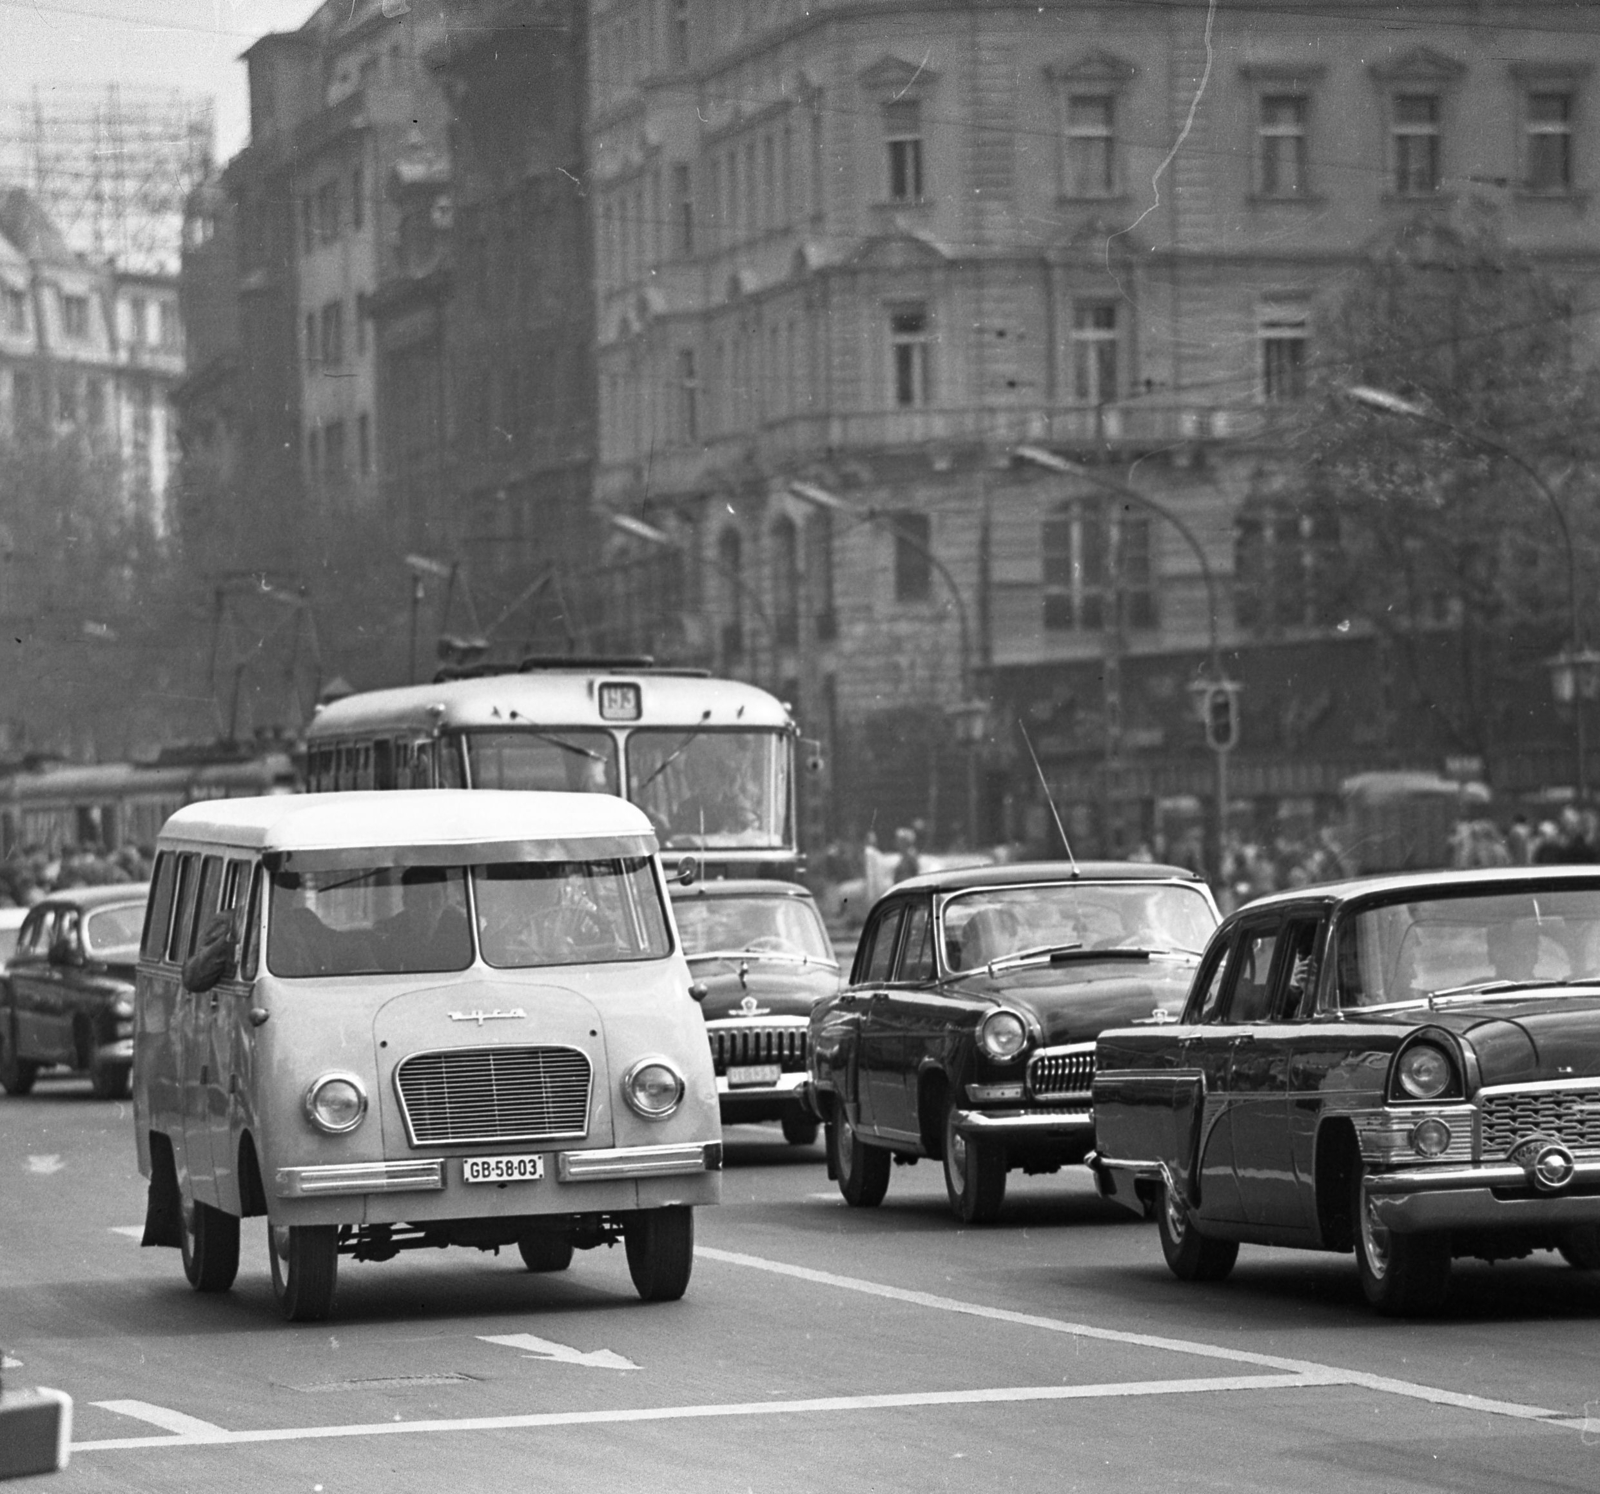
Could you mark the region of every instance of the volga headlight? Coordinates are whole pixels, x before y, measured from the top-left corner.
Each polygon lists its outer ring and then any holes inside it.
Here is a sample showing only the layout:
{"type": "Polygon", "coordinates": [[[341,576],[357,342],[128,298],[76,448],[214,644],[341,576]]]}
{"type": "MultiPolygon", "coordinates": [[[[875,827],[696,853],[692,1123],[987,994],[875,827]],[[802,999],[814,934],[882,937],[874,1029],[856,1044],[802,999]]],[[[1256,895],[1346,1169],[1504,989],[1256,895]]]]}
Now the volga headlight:
{"type": "Polygon", "coordinates": [[[363,1085],[353,1074],[331,1073],[318,1077],[306,1091],[304,1106],[308,1120],[319,1129],[332,1134],[340,1134],[354,1130],[362,1121],[367,1111],[368,1099],[363,1085]]]}
{"type": "Polygon", "coordinates": [[[670,1115],[678,1108],[685,1092],[684,1079],[674,1065],[662,1058],[645,1058],[634,1063],[624,1075],[622,1086],[625,1102],[640,1116],[651,1119],[659,1119],[670,1115]]]}
{"type": "Polygon", "coordinates": [[[1455,1077],[1455,1067],[1447,1053],[1432,1043],[1420,1042],[1406,1050],[1398,1062],[1395,1076],[1400,1089],[1405,1095],[1415,1099],[1430,1100],[1443,1095],[1453,1084],[1455,1077]]]}
{"type": "Polygon", "coordinates": [[[999,1010],[987,1015],[982,1024],[978,1038],[983,1051],[991,1058],[1002,1061],[1013,1059],[1021,1053],[1028,1041],[1028,1028],[1023,1018],[1013,1011],[999,1010]]]}

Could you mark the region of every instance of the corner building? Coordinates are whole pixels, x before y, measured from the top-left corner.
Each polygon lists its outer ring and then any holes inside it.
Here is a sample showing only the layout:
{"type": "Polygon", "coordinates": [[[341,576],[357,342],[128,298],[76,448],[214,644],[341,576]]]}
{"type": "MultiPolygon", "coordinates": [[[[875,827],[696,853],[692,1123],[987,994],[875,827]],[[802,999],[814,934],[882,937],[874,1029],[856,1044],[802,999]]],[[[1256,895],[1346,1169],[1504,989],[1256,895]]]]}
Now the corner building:
{"type": "Polygon", "coordinates": [[[1300,409],[1316,354],[1316,318],[1378,238],[1420,214],[1449,220],[1476,195],[1501,206],[1506,236],[1567,278],[1578,313],[1593,304],[1600,149],[1595,5],[1349,5],[1072,3],[916,5],[834,0],[591,0],[589,151],[597,285],[600,509],[646,520],[666,543],[609,532],[606,646],[642,646],[776,686],[824,748],[823,783],[810,811],[812,843],[924,819],[934,842],[1044,835],[1044,810],[1017,723],[1025,724],[1081,853],[1122,849],[1205,800],[1214,770],[1190,689],[1216,653],[1244,687],[1231,790],[1268,816],[1331,802],[1343,776],[1371,766],[1438,765],[1443,748],[1418,730],[1372,636],[1318,611],[1314,573],[1339,536],[1311,531],[1282,451],[1283,419],[1300,409]],[[1137,510],[1100,484],[1018,457],[1033,447],[1135,486],[1151,505],[1137,510]],[[798,480],[848,506],[797,495],[798,480]]]}

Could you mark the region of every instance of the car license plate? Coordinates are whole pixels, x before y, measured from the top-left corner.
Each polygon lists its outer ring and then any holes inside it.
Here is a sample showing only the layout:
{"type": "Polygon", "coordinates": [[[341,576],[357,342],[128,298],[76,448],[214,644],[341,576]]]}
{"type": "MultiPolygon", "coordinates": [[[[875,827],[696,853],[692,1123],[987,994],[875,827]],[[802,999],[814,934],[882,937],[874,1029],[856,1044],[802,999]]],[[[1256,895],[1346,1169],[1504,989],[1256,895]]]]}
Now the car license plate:
{"type": "Polygon", "coordinates": [[[730,1066],[727,1071],[729,1086],[775,1085],[780,1081],[782,1070],[780,1064],[765,1065],[730,1066]]]}
{"type": "Polygon", "coordinates": [[[542,1154],[463,1158],[463,1183],[478,1184],[534,1181],[542,1180],[544,1173],[544,1160],[542,1154]]]}

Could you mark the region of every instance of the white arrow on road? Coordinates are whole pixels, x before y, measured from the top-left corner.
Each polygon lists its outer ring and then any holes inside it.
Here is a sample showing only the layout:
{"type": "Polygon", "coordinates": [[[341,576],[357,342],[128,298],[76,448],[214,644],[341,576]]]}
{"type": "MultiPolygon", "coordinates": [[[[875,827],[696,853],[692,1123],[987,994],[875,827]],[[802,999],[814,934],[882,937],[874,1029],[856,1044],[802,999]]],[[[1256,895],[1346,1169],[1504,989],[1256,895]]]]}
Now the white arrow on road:
{"type": "Polygon", "coordinates": [[[57,1153],[46,1155],[30,1155],[27,1160],[29,1173],[48,1175],[62,1170],[66,1165],[57,1153]]]}
{"type": "Polygon", "coordinates": [[[586,1353],[575,1348],[550,1341],[528,1334],[497,1336],[478,1335],[483,1341],[529,1352],[523,1356],[554,1362],[621,1370],[634,1370],[640,1368],[635,1363],[612,1351],[604,1349],[586,1353]]]}

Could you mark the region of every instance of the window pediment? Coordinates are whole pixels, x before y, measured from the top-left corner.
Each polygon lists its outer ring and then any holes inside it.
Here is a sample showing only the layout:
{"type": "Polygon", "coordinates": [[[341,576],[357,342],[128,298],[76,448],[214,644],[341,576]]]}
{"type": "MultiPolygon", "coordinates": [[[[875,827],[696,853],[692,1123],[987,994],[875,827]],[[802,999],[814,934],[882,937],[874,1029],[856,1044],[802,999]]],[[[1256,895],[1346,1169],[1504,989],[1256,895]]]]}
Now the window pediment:
{"type": "Polygon", "coordinates": [[[899,270],[936,267],[946,263],[951,257],[931,242],[910,234],[890,234],[868,239],[852,257],[851,264],[863,268],[899,270]]]}
{"type": "Polygon", "coordinates": [[[1048,64],[1046,74],[1053,82],[1094,83],[1116,87],[1129,84],[1138,72],[1134,64],[1103,50],[1096,49],[1082,55],[1074,61],[1048,64]]]}
{"type": "Polygon", "coordinates": [[[1417,47],[1386,61],[1371,64],[1370,70],[1375,79],[1387,83],[1408,83],[1429,82],[1444,84],[1455,82],[1465,73],[1467,66],[1430,48],[1417,47]]]}
{"type": "Polygon", "coordinates": [[[938,74],[922,65],[911,63],[887,54],[858,75],[863,88],[888,100],[897,100],[907,97],[915,98],[926,92],[938,79],[938,74]]]}

